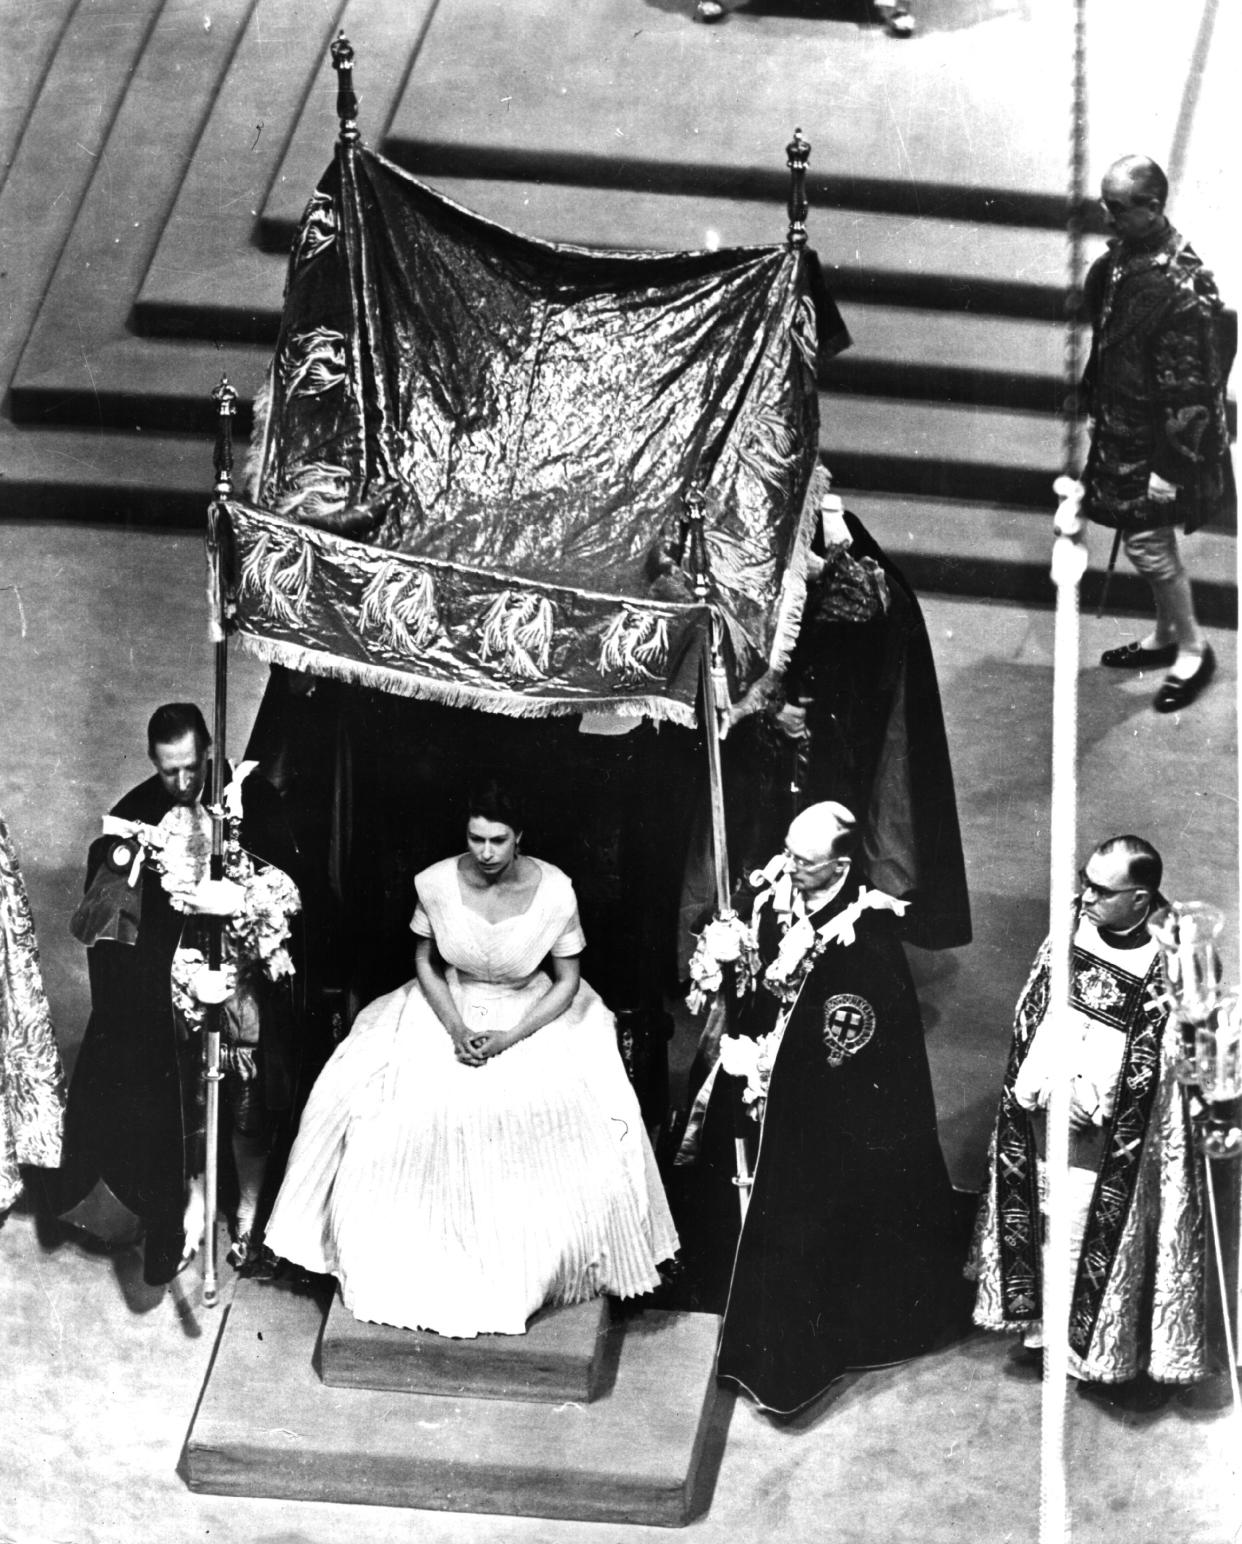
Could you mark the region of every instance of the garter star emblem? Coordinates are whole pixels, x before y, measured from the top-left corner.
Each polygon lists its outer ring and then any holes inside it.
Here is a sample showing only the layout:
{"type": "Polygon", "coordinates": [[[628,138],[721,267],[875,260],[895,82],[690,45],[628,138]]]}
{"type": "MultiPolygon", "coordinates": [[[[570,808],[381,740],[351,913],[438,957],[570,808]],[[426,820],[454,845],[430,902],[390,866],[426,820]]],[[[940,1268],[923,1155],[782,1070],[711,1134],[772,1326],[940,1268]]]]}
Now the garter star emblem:
{"type": "Polygon", "coordinates": [[[829,1066],[835,1068],[866,1045],[874,1035],[876,1024],[875,1009],[863,998],[854,994],[837,994],[824,1003],[824,1021],[823,1038],[827,1050],[829,1066]]]}

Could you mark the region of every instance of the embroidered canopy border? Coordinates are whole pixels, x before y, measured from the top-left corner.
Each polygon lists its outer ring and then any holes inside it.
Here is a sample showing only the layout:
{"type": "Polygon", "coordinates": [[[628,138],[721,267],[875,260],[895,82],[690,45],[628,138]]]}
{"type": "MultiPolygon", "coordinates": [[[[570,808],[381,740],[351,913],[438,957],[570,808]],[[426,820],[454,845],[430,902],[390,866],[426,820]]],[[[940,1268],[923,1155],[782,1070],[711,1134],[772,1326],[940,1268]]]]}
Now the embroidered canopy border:
{"type": "Polygon", "coordinates": [[[788,659],[802,610],[807,551],[825,481],[818,469],[817,360],[849,343],[811,252],[797,245],[666,253],[596,250],[530,239],[474,215],[359,144],[342,143],[307,207],[292,248],[280,335],[257,412],[244,500],[225,496],[214,506],[221,536],[220,599],[225,628],[263,658],[401,693],[520,716],[593,710],[695,723],[701,670],[717,633],[717,708],[732,718],[750,709],[749,690],[788,659]],[[701,526],[687,515],[687,498],[702,510],[701,526]]]}

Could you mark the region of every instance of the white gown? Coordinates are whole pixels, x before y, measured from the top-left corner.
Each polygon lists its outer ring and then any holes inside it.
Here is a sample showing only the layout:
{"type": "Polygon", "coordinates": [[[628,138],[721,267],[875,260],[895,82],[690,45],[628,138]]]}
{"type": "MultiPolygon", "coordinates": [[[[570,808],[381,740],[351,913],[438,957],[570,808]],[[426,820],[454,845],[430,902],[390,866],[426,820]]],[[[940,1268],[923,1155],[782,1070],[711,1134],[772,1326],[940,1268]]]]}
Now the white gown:
{"type": "MultiPolygon", "coordinates": [[[[617,1051],[613,1016],[585,980],[565,1013],[478,1068],[457,1063],[450,1038],[415,980],[370,1004],[327,1064],[311,1092],[266,1236],[274,1252],[312,1271],[337,1275],[346,1305],[358,1319],[464,1337],[490,1332],[522,1333],[530,1316],[545,1304],[579,1302],[603,1292],[623,1297],[647,1292],[658,1283],[657,1263],[673,1255],[678,1241],[635,1097],[617,1051]]],[[[516,917],[492,924],[464,904],[456,857],[418,874],[414,932],[435,938],[454,1000],[471,1030],[506,1030],[548,987],[544,957],[577,955],[584,944],[571,882],[546,862],[530,908],[516,917]]]]}

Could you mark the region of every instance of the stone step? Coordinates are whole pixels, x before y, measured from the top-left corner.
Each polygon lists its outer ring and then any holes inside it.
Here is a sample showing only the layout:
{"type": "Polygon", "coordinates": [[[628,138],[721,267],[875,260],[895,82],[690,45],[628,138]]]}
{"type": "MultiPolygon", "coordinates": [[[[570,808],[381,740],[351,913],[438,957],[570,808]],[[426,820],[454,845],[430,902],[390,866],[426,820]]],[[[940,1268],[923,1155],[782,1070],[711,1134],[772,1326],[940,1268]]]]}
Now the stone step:
{"type": "Polygon", "coordinates": [[[232,1496],[253,1496],[673,1527],[683,1526],[708,1506],[731,1401],[715,1389],[715,1349],[719,1320],[713,1315],[646,1312],[612,1328],[615,1379],[606,1393],[589,1405],[458,1398],[328,1387],[317,1378],[311,1361],[325,1311],[321,1302],[277,1284],[241,1280],[227,1316],[182,1455],[181,1470],[193,1491],[232,1496]]]}
{"type": "MultiPolygon", "coordinates": [[[[1056,225],[1062,223],[1065,124],[1068,118],[1067,41],[1060,16],[1029,12],[1000,18],[963,51],[950,33],[926,34],[915,49],[894,49],[880,31],[823,15],[818,8],[739,10],[722,27],[695,27],[685,6],[651,8],[620,26],[613,0],[579,0],[570,27],[558,0],[527,0],[521,7],[497,7],[492,0],[458,0],[436,8],[418,47],[400,103],[388,128],[364,104],[376,53],[363,30],[351,37],[359,56],[354,77],[364,102],[359,125],[368,142],[400,144],[439,174],[510,177],[517,167],[526,179],[712,196],[760,194],[779,212],[786,198],[785,147],[796,124],[813,144],[812,180],[833,189],[829,202],[993,220],[1011,217],[1056,225]],[[969,102],[969,111],[928,116],[926,103],[931,81],[941,100],[969,102]]],[[[264,215],[280,218],[281,187],[301,189],[315,171],[290,155],[264,215]]]]}
{"type": "Polygon", "coordinates": [[[324,1324],[319,1353],[319,1377],[328,1386],[483,1399],[502,1399],[542,1403],[572,1401],[587,1404],[600,1393],[605,1373],[604,1353],[609,1331],[609,1306],[606,1298],[539,1312],[522,1335],[481,1335],[473,1339],[459,1339],[358,1321],[335,1294],[324,1324]]]}
{"type": "Polygon", "coordinates": [[[0,510],[5,518],[62,519],[203,529],[214,480],[211,436],[78,429],[17,427],[0,419],[0,510]]]}
{"type": "MultiPolygon", "coordinates": [[[[976,596],[988,600],[1050,605],[1056,600],[1050,573],[1055,496],[1048,490],[1043,520],[1029,507],[906,496],[856,489],[837,483],[836,490],[919,592],[976,596]]],[[[1237,627],[1237,545],[1235,533],[1208,528],[1182,541],[1183,558],[1194,583],[1197,612],[1211,626],[1237,627]]],[[[1122,554],[1106,593],[1108,614],[1151,615],[1150,591],[1122,554]]],[[[1088,540],[1091,562],[1082,582],[1082,607],[1093,612],[1100,602],[1113,534],[1099,527],[1089,527],[1088,540]]]]}
{"type": "Polygon", "coordinates": [[[90,357],[52,356],[28,348],[10,389],[9,410],[15,424],[117,429],[143,433],[169,431],[200,435],[209,455],[217,417],[209,396],[224,373],[239,394],[234,426],[239,445],[250,435],[252,402],[269,364],[272,349],[262,345],[123,336],[96,349],[90,357]]]}
{"type": "MultiPolygon", "coordinates": [[[[18,415],[24,382],[55,374],[69,395],[115,394],[106,352],[113,341],[124,336],[130,305],[150,261],[163,220],[194,157],[198,131],[247,13],[249,0],[226,0],[214,9],[209,28],[200,14],[180,5],[165,6],[156,18],[133,67],[128,89],[96,157],[94,169],[13,376],[11,406],[18,415]],[[138,153],[153,121],[163,124],[158,154],[138,153]]],[[[86,404],[84,422],[111,422],[105,410],[86,404]]]]}
{"type": "MultiPolygon", "coordinates": [[[[150,286],[171,288],[191,306],[212,317],[212,302],[220,298],[244,318],[252,311],[279,313],[284,274],[283,263],[257,258],[250,247],[254,224],[309,93],[332,75],[327,55],[341,8],[339,0],[254,0],[223,71],[191,161],[180,184],[134,304],[135,326],[147,330],[142,298],[150,286]]],[[[167,332],[214,338],[251,338],[254,330],[227,331],[209,320],[188,330],[169,324],[167,332]]],[[[298,190],[302,206],[313,191],[314,179],[298,190]]],[[[324,142],[323,164],[332,158],[332,138],[324,142]]]]}
{"type": "MultiPolygon", "coordinates": [[[[375,49],[366,10],[352,28],[362,136],[430,178],[506,179],[721,199],[756,195],[777,212],[785,202],[784,147],[797,123],[812,143],[809,184],[812,206],[941,217],[984,226],[998,221],[1063,229],[1070,92],[1071,23],[1057,8],[1001,4],[980,17],[925,17],[914,48],[895,48],[867,18],[866,0],[849,7],[730,5],[727,19],[715,27],[694,26],[685,5],[649,7],[631,23],[607,0],[581,0],[570,29],[556,0],[497,8],[491,0],[456,0],[414,20],[409,77],[390,123],[386,85],[368,98],[387,38],[375,49]]],[[[1217,108],[1233,88],[1228,48],[1238,37],[1237,19],[1226,13],[1217,23],[1197,5],[1161,14],[1159,48],[1135,21],[1132,0],[1096,0],[1087,81],[1093,128],[1089,198],[1117,144],[1140,143],[1174,172],[1177,200],[1190,230],[1227,202],[1228,172],[1212,145],[1186,159],[1195,102],[1183,100],[1180,82],[1193,79],[1217,108]]],[[[318,133],[295,135],[264,211],[264,221],[287,227],[299,212],[300,190],[314,181],[328,156],[318,133]]],[[[327,126],[330,96],[320,89],[316,109],[327,126]]]]}
{"type": "Polygon", "coordinates": [[[36,97],[27,102],[27,116],[10,152],[12,156],[0,195],[0,261],[4,301],[0,309],[0,359],[5,365],[5,385],[42,301],[48,280],[73,225],[83,196],[90,183],[163,0],[100,0],[75,6],[47,59],[36,97]]]}
{"type": "Polygon", "coordinates": [[[5,90],[0,99],[0,188],[13,162],[18,145],[26,129],[75,9],[75,0],[47,0],[44,4],[23,11],[21,25],[8,28],[6,35],[5,90]]]}
{"type": "Polygon", "coordinates": [[[1049,414],[978,406],[932,403],[900,398],[872,397],[820,392],[820,453],[838,485],[855,489],[1044,507],[1061,461],[1060,423],[1049,414]]]}
{"type": "Polygon", "coordinates": [[[842,309],[854,346],[827,363],[820,382],[831,391],[913,398],[945,403],[1026,409],[1046,413],[1059,413],[1065,393],[1064,379],[1065,329],[1030,319],[862,303],[844,303],[842,309]]]}

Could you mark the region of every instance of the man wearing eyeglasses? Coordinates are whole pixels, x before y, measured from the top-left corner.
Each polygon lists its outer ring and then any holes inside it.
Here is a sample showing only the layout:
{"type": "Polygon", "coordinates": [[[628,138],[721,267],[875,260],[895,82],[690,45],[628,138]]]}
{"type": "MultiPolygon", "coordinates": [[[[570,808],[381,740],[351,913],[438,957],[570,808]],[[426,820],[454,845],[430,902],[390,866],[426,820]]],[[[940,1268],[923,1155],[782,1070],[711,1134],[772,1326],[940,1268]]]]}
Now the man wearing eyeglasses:
{"type": "Polygon", "coordinates": [[[985,1328],[1023,1334],[1022,1360],[1037,1362],[1042,1344],[1045,1119],[1054,1086],[1067,1082],[1070,1100],[1070,1257],[1073,1280],[1069,1335],[1070,1370],[1084,1389],[1118,1400],[1152,1399],[1152,1384],[1192,1384],[1206,1375],[1204,1217],[1183,1091],[1168,1073],[1163,1048],[1169,1017],[1158,947],[1148,922],[1163,907],[1161,858],[1149,842],[1127,834],[1102,842],[1084,864],[1073,945],[1071,1000],[1063,1017],[1049,1013],[1050,943],[1044,942],[1017,1007],[1010,1056],[994,1131],[971,1272],[979,1283],[974,1319],[985,1328]]]}
{"type": "Polygon", "coordinates": [[[1215,656],[1196,617],[1190,581],[1178,550],[1177,526],[1189,533],[1209,521],[1236,513],[1236,494],[1229,451],[1225,389],[1236,343],[1236,321],[1226,315],[1214,278],[1164,213],[1169,187],[1163,170],[1145,157],[1127,156],[1110,167],[1103,180],[1101,204],[1114,239],[1088,272],[1083,293],[1093,332],[1092,350],[1083,382],[1083,399],[1093,427],[1084,474],[1084,513],[1095,522],[1116,529],[1132,562],[1153,591],[1156,625],[1145,637],[1103,652],[1102,665],[1125,670],[1168,668],[1153,705],[1158,713],[1174,712],[1191,704],[1214,675],[1215,656]]]}

